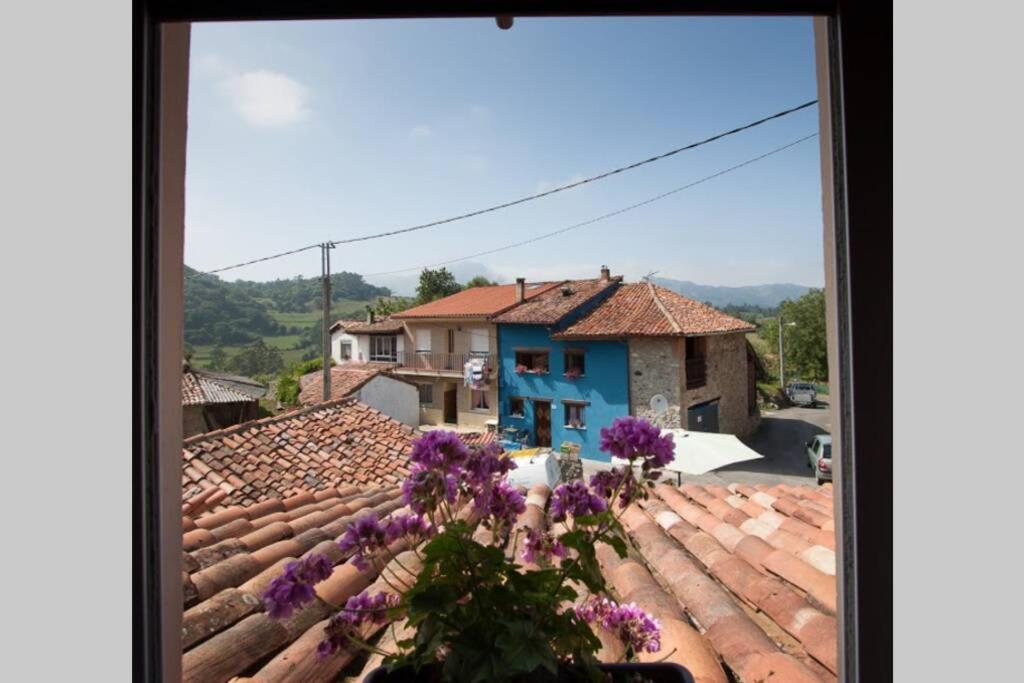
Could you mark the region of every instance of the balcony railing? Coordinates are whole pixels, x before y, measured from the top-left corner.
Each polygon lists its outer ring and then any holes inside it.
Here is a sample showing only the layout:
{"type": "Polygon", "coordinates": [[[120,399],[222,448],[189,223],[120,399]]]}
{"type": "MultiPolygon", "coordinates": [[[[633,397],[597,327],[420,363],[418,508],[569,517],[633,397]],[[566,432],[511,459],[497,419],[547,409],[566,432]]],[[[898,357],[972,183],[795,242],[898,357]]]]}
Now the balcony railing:
{"type": "Polygon", "coordinates": [[[702,357],[686,359],[685,363],[686,377],[686,389],[693,389],[705,386],[707,379],[707,368],[706,359],[702,357]]]}
{"type": "Polygon", "coordinates": [[[492,373],[496,368],[496,359],[491,354],[475,353],[466,353],[462,354],[426,352],[398,352],[393,362],[397,362],[399,369],[428,372],[462,374],[466,363],[473,359],[483,359],[486,372],[492,373]]]}

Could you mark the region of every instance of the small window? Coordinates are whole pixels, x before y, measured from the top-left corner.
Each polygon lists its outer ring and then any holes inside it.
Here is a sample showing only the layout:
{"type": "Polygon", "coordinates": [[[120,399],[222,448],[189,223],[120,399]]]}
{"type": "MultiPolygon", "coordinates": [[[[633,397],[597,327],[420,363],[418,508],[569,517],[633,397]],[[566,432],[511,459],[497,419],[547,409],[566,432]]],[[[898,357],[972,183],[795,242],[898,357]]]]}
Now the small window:
{"type": "Polygon", "coordinates": [[[565,427],[575,429],[582,429],[586,427],[585,416],[585,410],[586,404],[582,403],[575,403],[563,402],[565,410],[565,427]]]}
{"type": "Polygon", "coordinates": [[[352,346],[351,342],[340,342],[340,356],[341,360],[350,360],[352,356],[352,346]]]}
{"type": "Polygon", "coordinates": [[[571,378],[584,376],[585,372],[585,358],[583,350],[569,350],[564,353],[565,376],[571,378]]]}
{"type": "Polygon", "coordinates": [[[704,358],[706,354],[706,337],[688,337],[685,339],[686,345],[685,353],[687,359],[698,358],[704,358]]]}
{"type": "Polygon", "coordinates": [[[521,397],[511,397],[509,400],[509,414],[513,417],[525,417],[525,400],[521,397]]]}
{"type": "Polygon", "coordinates": [[[490,410],[489,405],[487,391],[481,390],[471,390],[471,410],[490,410]]]}
{"type": "Polygon", "coordinates": [[[370,361],[395,361],[397,356],[396,350],[397,344],[395,336],[374,336],[370,338],[370,361]]]}
{"type": "Polygon", "coordinates": [[[515,360],[516,364],[515,369],[517,373],[546,374],[549,370],[549,355],[548,351],[516,351],[515,356],[515,360]]]}
{"type": "Polygon", "coordinates": [[[431,405],[433,402],[433,384],[418,384],[419,394],[419,403],[422,405],[431,405]]]}

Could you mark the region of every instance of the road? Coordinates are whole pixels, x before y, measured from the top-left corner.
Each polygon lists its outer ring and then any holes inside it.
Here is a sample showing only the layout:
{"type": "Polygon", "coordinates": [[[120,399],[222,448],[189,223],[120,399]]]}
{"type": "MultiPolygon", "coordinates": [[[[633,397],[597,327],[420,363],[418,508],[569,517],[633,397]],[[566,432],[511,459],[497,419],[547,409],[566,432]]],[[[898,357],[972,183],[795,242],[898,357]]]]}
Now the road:
{"type": "MultiPolygon", "coordinates": [[[[730,483],[754,484],[763,483],[770,485],[781,483],[797,485],[802,484],[816,485],[814,473],[808,465],[804,452],[804,444],[817,434],[831,433],[831,413],[827,404],[823,403],[814,408],[792,407],[763,413],[760,427],[754,434],[741,440],[765,458],[734,464],[704,475],[684,475],[684,481],[705,484],[713,483],[723,485],[730,483]]],[[[588,477],[595,470],[609,466],[584,460],[584,471],[588,477]]]]}

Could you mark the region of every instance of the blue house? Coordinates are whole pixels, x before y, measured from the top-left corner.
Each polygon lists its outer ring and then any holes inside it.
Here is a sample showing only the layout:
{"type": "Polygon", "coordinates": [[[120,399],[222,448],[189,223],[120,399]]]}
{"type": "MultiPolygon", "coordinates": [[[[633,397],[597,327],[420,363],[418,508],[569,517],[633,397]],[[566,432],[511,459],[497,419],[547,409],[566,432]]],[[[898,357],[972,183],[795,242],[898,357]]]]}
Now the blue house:
{"type": "MultiPolygon", "coordinates": [[[[499,425],[505,436],[536,446],[550,446],[557,449],[565,442],[578,444],[583,458],[609,460],[599,449],[601,428],[610,425],[615,418],[629,415],[628,343],[625,339],[558,341],[551,337],[603,303],[620,285],[621,277],[611,277],[607,268],[602,268],[600,279],[568,281],[540,295],[531,298],[492,319],[497,327],[499,362],[499,425]]],[[[523,280],[518,280],[517,289],[523,291],[523,280]]]]}

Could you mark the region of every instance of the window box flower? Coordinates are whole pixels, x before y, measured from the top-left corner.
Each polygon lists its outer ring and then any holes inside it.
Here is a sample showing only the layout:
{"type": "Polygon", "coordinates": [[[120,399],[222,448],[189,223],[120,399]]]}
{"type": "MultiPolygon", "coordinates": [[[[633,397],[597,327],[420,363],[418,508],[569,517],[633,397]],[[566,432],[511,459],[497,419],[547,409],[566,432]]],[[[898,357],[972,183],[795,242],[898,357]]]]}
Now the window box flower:
{"type": "MultiPolygon", "coordinates": [[[[328,621],[316,656],[326,658],[343,649],[360,648],[383,656],[384,666],[370,674],[369,681],[536,681],[579,680],[632,681],[638,673],[650,681],[693,682],[684,668],[671,664],[602,664],[595,659],[601,643],[594,631],[603,630],[623,642],[624,660],[661,651],[660,623],[633,604],[618,604],[610,599],[596,557],[596,545],[609,544],[622,558],[627,556],[625,534],[619,518],[630,504],[646,496],[646,489],[673,458],[674,442],[642,418],[621,418],[601,431],[601,449],[630,461],[629,465],[595,474],[588,485],[579,480],[557,486],[551,496],[549,513],[554,525],[549,529],[517,528],[527,500],[507,479],[516,462],[494,444],[469,450],[454,432],[434,430],[412,443],[409,474],[401,489],[407,509],[380,520],[371,512],[353,519],[338,542],[339,550],[359,571],[372,571],[388,587],[371,595],[367,590],[353,597],[328,621]],[[370,642],[373,632],[401,618],[416,635],[382,650],[370,642]],[[522,551],[517,559],[505,556],[505,539],[522,539],[522,551]],[[574,586],[587,586],[588,597],[582,599],[574,586]],[[482,537],[476,534],[481,526],[489,532],[482,537]],[[395,548],[410,549],[398,556],[395,548]]],[[[327,555],[312,554],[287,565],[262,596],[269,617],[284,620],[315,597],[315,585],[332,575],[333,565],[327,555]]]]}
{"type": "Polygon", "coordinates": [[[582,373],[580,369],[576,367],[568,368],[564,373],[564,377],[567,379],[574,380],[582,377],[582,373]]]}
{"type": "Polygon", "coordinates": [[[528,372],[528,367],[522,364],[517,364],[514,369],[517,374],[521,375],[527,372],[528,372]]]}

